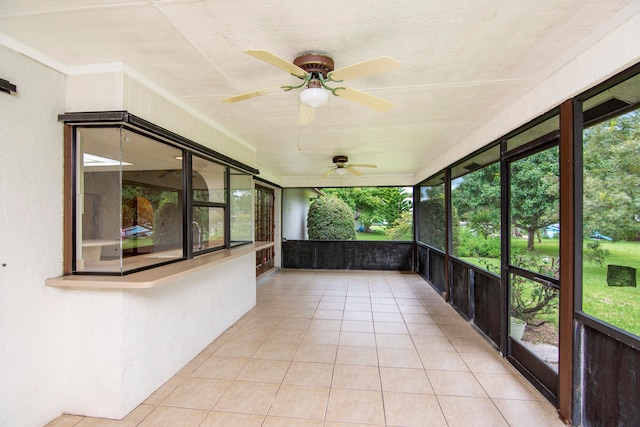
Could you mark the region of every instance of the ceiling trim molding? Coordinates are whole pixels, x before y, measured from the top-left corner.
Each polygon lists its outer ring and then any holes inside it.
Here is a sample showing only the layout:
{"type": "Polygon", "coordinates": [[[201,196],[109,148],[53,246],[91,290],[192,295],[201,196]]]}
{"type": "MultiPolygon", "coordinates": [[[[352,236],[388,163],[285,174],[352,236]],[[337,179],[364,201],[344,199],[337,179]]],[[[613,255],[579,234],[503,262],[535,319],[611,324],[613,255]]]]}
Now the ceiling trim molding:
{"type": "Polygon", "coordinates": [[[28,57],[54,70],[64,74],[68,74],[68,67],[65,65],[30,47],[10,37],[0,33],[0,44],[18,53],[28,57]]]}

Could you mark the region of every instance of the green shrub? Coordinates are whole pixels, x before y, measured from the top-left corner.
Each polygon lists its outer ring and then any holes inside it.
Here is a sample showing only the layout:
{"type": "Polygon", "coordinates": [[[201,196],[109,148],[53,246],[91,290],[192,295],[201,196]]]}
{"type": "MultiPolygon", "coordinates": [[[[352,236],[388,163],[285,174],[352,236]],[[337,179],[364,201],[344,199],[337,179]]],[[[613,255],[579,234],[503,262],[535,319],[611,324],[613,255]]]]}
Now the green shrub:
{"type": "Polygon", "coordinates": [[[467,228],[461,227],[459,235],[459,244],[456,250],[456,255],[460,257],[491,258],[499,258],[501,253],[500,249],[500,239],[496,237],[489,237],[485,238],[478,236],[467,228]]]}
{"type": "Polygon", "coordinates": [[[313,202],[310,207],[308,213],[307,224],[309,239],[314,240],[356,240],[355,223],[352,212],[347,204],[339,199],[331,197],[320,197],[313,202]]]}
{"type": "Polygon", "coordinates": [[[403,212],[397,220],[393,223],[391,227],[386,230],[386,234],[390,240],[405,241],[409,241],[413,240],[413,229],[412,212],[403,212]]]}
{"type": "Polygon", "coordinates": [[[597,264],[601,267],[603,267],[605,262],[605,258],[610,255],[610,251],[602,246],[601,241],[595,240],[590,242],[586,244],[587,250],[583,252],[583,257],[585,261],[593,262],[597,264]]]}

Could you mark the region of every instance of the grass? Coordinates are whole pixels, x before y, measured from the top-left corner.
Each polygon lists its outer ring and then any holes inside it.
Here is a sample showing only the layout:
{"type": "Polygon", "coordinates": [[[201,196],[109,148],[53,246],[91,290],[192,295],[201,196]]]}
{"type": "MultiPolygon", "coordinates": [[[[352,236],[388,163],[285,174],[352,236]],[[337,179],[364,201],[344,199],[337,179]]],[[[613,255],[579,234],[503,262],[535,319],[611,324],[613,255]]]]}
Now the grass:
{"type": "MultiPolygon", "coordinates": [[[[537,237],[534,243],[535,252],[541,255],[555,256],[557,257],[559,253],[559,239],[557,238],[552,239],[544,238],[539,241],[538,242],[537,237]]],[[[512,238],[511,243],[512,252],[519,253],[527,253],[527,238],[512,238]]]]}
{"type": "Polygon", "coordinates": [[[616,287],[608,286],[606,280],[607,264],[614,264],[640,268],[640,242],[602,242],[602,247],[611,253],[605,258],[605,265],[601,267],[594,262],[585,262],[583,268],[583,312],[605,321],[619,328],[640,336],[640,288],[634,287],[616,287]]]}
{"type": "Polygon", "coordinates": [[[387,236],[383,227],[376,226],[372,226],[370,229],[371,231],[365,233],[363,232],[356,232],[356,240],[363,241],[384,241],[389,240],[388,236],[387,236]]]}
{"type": "MultiPolygon", "coordinates": [[[[609,250],[609,255],[605,259],[604,265],[600,266],[594,262],[584,262],[583,269],[583,311],[592,316],[640,337],[640,288],[634,287],[613,287],[606,284],[607,264],[614,264],[640,268],[640,242],[611,242],[601,241],[603,249],[609,250]]],[[[542,239],[542,243],[535,242],[535,252],[541,255],[558,256],[558,239],[542,239]]],[[[467,262],[488,269],[494,273],[499,274],[500,260],[492,258],[462,258],[467,262]]],[[[514,238],[511,243],[513,250],[522,252],[526,251],[526,239],[514,238]]],[[[584,242],[584,250],[586,253],[588,240],[584,242]]]]}
{"type": "Polygon", "coordinates": [[[142,238],[134,237],[133,237],[122,240],[122,250],[131,249],[145,247],[149,246],[153,246],[153,241],[152,237],[146,237],[142,238]]]}

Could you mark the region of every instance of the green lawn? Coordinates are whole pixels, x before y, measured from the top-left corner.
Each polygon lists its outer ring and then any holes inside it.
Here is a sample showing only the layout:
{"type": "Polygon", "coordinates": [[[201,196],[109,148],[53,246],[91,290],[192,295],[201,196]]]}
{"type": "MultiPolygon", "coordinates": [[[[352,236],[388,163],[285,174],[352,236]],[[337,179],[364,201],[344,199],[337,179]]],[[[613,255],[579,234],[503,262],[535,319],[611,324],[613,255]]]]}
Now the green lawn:
{"type": "Polygon", "coordinates": [[[389,240],[388,236],[387,236],[383,227],[376,226],[372,226],[371,231],[366,233],[362,232],[356,232],[356,240],[373,241],[380,241],[389,240]]]}
{"type": "Polygon", "coordinates": [[[139,238],[135,237],[131,237],[123,240],[122,243],[122,250],[152,246],[153,246],[153,241],[152,237],[143,237],[139,238]]]}
{"type": "Polygon", "coordinates": [[[634,287],[616,287],[608,286],[606,280],[607,264],[614,264],[640,268],[640,242],[607,242],[602,242],[603,248],[609,250],[610,254],[605,258],[605,265],[601,267],[591,262],[585,262],[583,269],[583,308],[584,312],[634,334],[640,336],[640,288],[634,287]]]}
{"type": "MultiPolygon", "coordinates": [[[[537,253],[552,256],[558,256],[559,250],[559,239],[557,238],[552,239],[542,238],[540,242],[536,237],[534,244],[536,254],[537,253]]],[[[512,252],[516,252],[525,253],[527,250],[527,238],[512,238],[511,242],[512,252]]]]}
{"type": "MultiPolygon", "coordinates": [[[[640,268],[640,242],[612,242],[602,241],[602,247],[610,252],[606,258],[603,266],[599,266],[598,263],[585,261],[583,268],[583,311],[588,314],[636,335],[640,336],[640,287],[616,287],[608,286],[606,281],[607,269],[607,264],[614,264],[640,268]]],[[[558,239],[542,239],[542,243],[535,242],[536,253],[551,256],[558,256],[558,239]]],[[[463,258],[466,262],[486,268],[495,273],[499,273],[500,261],[496,259],[463,258]]],[[[526,239],[514,238],[511,243],[514,250],[519,251],[526,251],[526,239]]],[[[583,250],[587,251],[586,246],[589,241],[585,241],[583,250]]]]}

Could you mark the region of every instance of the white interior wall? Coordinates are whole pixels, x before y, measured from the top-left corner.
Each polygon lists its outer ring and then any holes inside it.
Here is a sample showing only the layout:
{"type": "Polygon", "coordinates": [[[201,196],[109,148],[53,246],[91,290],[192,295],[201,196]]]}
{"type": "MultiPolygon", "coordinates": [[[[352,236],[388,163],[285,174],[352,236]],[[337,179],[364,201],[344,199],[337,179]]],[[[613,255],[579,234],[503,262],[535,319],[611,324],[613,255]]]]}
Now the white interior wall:
{"type": "Polygon", "coordinates": [[[115,419],[123,418],[229,327],[254,306],[256,298],[255,255],[251,253],[176,279],[155,288],[131,290],[85,289],[65,289],[68,337],[67,343],[69,371],[64,410],[72,414],[115,419]]]}
{"type": "Polygon", "coordinates": [[[283,190],[282,205],[282,236],[283,240],[308,240],[307,223],[307,216],[311,198],[318,197],[318,194],[307,188],[287,188],[283,190]]]}
{"type": "Polygon", "coordinates": [[[66,112],[103,111],[116,111],[123,110],[200,144],[215,151],[252,167],[257,167],[256,152],[255,148],[247,144],[240,138],[223,129],[207,118],[141,75],[135,70],[124,64],[103,64],[99,66],[73,68],[69,70],[66,105],[66,112]]]}
{"type": "MultiPolygon", "coordinates": [[[[0,92],[0,141],[3,151],[0,164],[0,329],[0,426],[40,427],[65,412],[117,418],[124,416],[255,304],[255,257],[252,253],[153,289],[143,291],[87,290],[62,289],[46,287],[45,280],[62,274],[63,164],[63,127],[56,117],[65,111],[124,109],[126,73],[93,74],[90,78],[73,75],[74,85],[66,86],[68,76],[0,45],[0,77],[18,85],[18,92],[8,95],[0,92]]],[[[188,126],[194,133],[187,136],[196,139],[199,134],[217,151],[255,166],[255,152],[231,140],[190,113],[180,111],[180,126],[188,126]]],[[[153,96],[146,91],[147,102],[133,113],[147,119],[145,108],[152,109],[153,96]]]]}
{"type": "MultiPolygon", "coordinates": [[[[73,363],[82,363],[82,371],[72,373],[72,380],[68,392],[68,411],[72,413],[110,418],[122,418],[242,315],[255,305],[255,258],[253,254],[210,268],[206,272],[183,277],[159,289],[139,291],[81,291],[69,312],[88,314],[83,306],[97,304],[94,316],[90,316],[88,323],[108,332],[118,353],[93,340],[91,332],[84,327],[69,325],[79,342],[90,340],[94,345],[75,349],[72,355],[73,363]],[[112,299],[113,292],[120,294],[118,315],[122,318],[121,328],[115,331],[107,316],[100,314],[107,308],[99,304],[101,300],[112,299]]],[[[127,67],[121,70],[70,75],[66,110],[80,111],[124,110],[255,168],[257,153],[210,124],[196,113],[183,109],[179,102],[127,67]],[[110,91],[122,91],[122,97],[111,96],[110,91]],[[86,97],[85,91],[91,92],[94,96],[86,97]]]]}
{"type": "Polygon", "coordinates": [[[41,426],[63,411],[63,395],[61,388],[65,380],[66,368],[65,364],[64,295],[56,289],[46,288],[44,282],[46,278],[59,275],[62,269],[62,181],[63,174],[62,127],[55,118],[64,108],[65,77],[60,73],[36,63],[22,55],[0,45],[0,78],[8,80],[17,86],[17,93],[0,94],[0,231],[0,426],[41,426]]]}
{"type": "Polygon", "coordinates": [[[59,289],[58,291],[65,299],[64,309],[65,317],[65,339],[60,343],[67,353],[64,362],[66,372],[64,382],[58,385],[64,399],[58,414],[63,412],[79,415],[91,415],[118,418],[123,411],[124,375],[123,355],[124,349],[123,334],[127,326],[124,321],[124,293],[120,290],[85,290],[59,289]]]}

